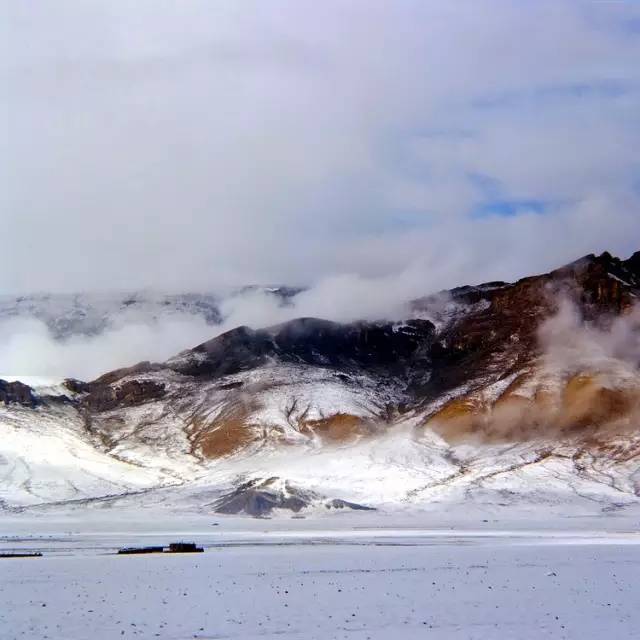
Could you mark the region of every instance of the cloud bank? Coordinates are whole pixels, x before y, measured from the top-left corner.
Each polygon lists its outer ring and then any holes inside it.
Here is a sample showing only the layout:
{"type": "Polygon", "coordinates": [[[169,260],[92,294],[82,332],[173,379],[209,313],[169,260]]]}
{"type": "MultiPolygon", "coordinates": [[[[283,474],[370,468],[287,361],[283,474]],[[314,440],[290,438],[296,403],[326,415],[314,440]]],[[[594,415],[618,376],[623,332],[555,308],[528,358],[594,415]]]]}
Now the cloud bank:
{"type": "Polygon", "coordinates": [[[56,340],[43,322],[33,319],[19,319],[1,323],[2,340],[0,344],[0,377],[42,376],[57,379],[73,377],[83,380],[91,380],[108,371],[133,364],[145,360],[162,361],[184,349],[188,345],[193,346],[211,337],[212,329],[201,317],[186,317],[162,320],[155,322],[128,323],[105,331],[99,335],[89,336],[74,335],[64,340],[56,340]]]}
{"type": "Polygon", "coordinates": [[[256,282],[314,285],[323,295],[307,303],[313,315],[334,316],[356,303],[369,315],[382,286],[400,293],[398,299],[464,283],[516,277],[556,266],[587,252],[607,250],[626,256],[639,246],[640,197],[640,7],[635,3],[583,3],[555,0],[398,1],[352,0],[259,2],[142,0],[132,3],[58,1],[2,3],[0,22],[0,121],[5,128],[0,159],[0,215],[4,237],[0,254],[0,288],[3,292],[129,290],[147,287],[170,291],[204,291],[256,282]]]}
{"type": "Polygon", "coordinates": [[[628,313],[611,319],[609,326],[604,327],[586,323],[580,311],[572,301],[560,298],[557,313],[542,324],[539,330],[539,339],[543,354],[543,365],[553,371],[561,371],[573,373],[595,372],[604,373],[611,369],[619,374],[626,371],[632,375],[637,375],[640,364],[640,305],[634,306],[628,313]]]}

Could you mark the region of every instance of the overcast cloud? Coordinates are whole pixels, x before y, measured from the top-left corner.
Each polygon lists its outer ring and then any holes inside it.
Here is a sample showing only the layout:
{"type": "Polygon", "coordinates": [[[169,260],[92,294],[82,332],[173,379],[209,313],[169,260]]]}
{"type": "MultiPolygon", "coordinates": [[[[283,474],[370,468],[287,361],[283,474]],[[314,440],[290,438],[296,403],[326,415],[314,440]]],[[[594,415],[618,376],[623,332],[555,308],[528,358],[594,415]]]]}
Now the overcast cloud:
{"type": "Polygon", "coordinates": [[[288,1],[206,0],[64,1],[21,2],[0,0],[0,185],[0,291],[7,292],[156,288],[169,291],[202,290],[256,282],[318,285],[318,300],[371,305],[381,287],[405,298],[462,283],[511,278],[549,268],[590,252],[610,251],[625,256],[640,247],[640,3],[547,0],[288,1]]]}

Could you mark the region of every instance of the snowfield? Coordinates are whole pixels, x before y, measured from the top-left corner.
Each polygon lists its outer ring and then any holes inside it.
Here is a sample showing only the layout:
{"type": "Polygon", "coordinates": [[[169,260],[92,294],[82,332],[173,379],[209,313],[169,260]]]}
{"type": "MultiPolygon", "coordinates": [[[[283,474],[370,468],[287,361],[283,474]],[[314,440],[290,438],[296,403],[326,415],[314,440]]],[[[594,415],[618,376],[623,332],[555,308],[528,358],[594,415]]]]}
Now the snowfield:
{"type": "Polygon", "coordinates": [[[478,522],[476,529],[460,526],[428,530],[404,521],[397,527],[375,515],[348,516],[329,521],[254,520],[231,518],[139,523],[127,533],[113,528],[128,526],[126,519],[66,519],[67,528],[78,533],[43,533],[56,524],[49,520],[7,519],[0,549],[40,549],[44,558],[0,560],[0,637],[6,640],[21,638],[67,640],[130,638],[160,638],[168,640],[227,638],[250,639],[289,638],[299,640],[341,638],[362,640],[413,639],[462,640],[566,638],[626,640],[638,637],[637,576],[640,565],[640,535],[631,531],[632,520],[622,521],[623,531],[611,531],[616,520],[582,523],[579,530],[560,530],[547,521],[545,530],[533,531],[523,527],[499,528],[478,522]],[[185,538],[204,544],[206,553],[193,555],[116,556],[114,550],[124,544],[167,544],[170,540],[185,538]],[[22,531],[40,532],[25,538],[22,531]]]}

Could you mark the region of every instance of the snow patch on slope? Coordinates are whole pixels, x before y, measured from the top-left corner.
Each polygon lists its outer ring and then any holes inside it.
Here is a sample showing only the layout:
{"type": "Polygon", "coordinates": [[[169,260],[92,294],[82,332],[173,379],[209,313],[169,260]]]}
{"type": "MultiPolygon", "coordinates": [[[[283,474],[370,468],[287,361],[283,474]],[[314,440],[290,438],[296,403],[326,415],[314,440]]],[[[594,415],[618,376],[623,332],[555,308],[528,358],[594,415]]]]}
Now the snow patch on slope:
{"type": "Polygon", "coordinates": [[[97,450],[83,434],[83,426],[79,421],[76,413],[65,407],[43,411],[11,406],[11,412],[0,404],[0,506],[21,506],[70,500],[80,500],[97,496],[141,490],[164,485],[175,480],[163,473],[122,462],[97,450]]]}

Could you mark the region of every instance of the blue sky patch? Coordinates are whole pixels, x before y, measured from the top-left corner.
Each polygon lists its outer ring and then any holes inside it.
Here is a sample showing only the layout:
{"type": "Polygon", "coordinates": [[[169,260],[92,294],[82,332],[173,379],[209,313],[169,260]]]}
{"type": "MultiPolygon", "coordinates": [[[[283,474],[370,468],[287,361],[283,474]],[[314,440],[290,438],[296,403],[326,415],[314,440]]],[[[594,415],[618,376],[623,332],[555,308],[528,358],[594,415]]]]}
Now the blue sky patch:
{"type": "Polygon", "coordinates": [[[547,212],[549,208],[549,204],[541,200],[531,199],[506,199],[502,200],[496,200],[483,203],[475,207],[470,216],[475,219],[495,216],[504,217],[512,217],[526,213],[543,214],[547,212]]]}

